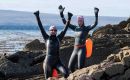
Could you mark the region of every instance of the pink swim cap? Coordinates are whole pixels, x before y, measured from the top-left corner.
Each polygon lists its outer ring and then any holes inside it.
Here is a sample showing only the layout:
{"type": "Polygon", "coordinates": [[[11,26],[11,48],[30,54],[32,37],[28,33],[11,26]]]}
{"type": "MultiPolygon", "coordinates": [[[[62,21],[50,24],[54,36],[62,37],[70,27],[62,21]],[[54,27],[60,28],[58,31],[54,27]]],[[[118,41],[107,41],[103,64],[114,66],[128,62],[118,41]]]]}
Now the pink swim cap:
{"type": "Polygon", "coordinates": [[[78,16],[77,19],[79,20],[83,20],[84,22],[84,17],[82,16],[78,16]]]}

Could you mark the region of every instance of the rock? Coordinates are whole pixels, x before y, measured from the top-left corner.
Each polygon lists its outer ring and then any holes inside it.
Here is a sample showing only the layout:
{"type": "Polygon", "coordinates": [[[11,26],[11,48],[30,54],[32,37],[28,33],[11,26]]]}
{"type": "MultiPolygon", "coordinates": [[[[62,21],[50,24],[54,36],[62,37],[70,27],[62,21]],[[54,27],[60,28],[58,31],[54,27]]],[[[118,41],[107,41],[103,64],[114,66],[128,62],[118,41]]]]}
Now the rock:
{"type": "Polygon", "coordinates": [[[123,73],[125,68],[122,63],[118,62],[119,63],[115,63],[111,65],[111,66],[106,68],[105,71],[105,73],[109,75],[110,77],[114,75],[121,74],[123,73]]]}
{"type": "Polygon", "coordinates": [[[130,32],[130,23],[128,23],[125,29],[127,32],[130,32]]]}
{"type": "Polygon", "coordinates": [[[116,57],[116,55],[115,54],[111,54],[111,55],[107,57],[107,61],[114,61],[116,57]]]}
{"type": "Polygon", "coordinates": [[[122,80],[130,80],[130,69],[128,69],[122,77],[122,80]]]}
{"type": "Polygon", "coordinates": [[[46,80],[58,80],[58,78],[52,77],[51,77],[46,80]]]}
{"type": "Polygon", "coordinates": [[[122,63],[123,61],[123,63],[126,67],[130,67],[130,55],[128,56],[123,58],[122,63]]]}
{"type": "Polygon", "coordinates": [[[24,49],[24,51],[34,51],[45,50],[45,44],[40,42],[38,39],[35,39],[35,40],[27,44],[26,45],[24,49]]]}
{"type": "Polygon", "coordinates": [[[126,52],[122,55],[125,57],[130,55],[130,52],[126,52]]]}
{"type": "Polygon", "coordinates": [[[0,72],[0,80],[4,79],[3,80],[6,78],[6,77],[4,73],[2,72],[0,72]]]}
{"type": "Polygon", "coordinates": [[[87,78],[94,80],[128,80],[130,79],[129,77],[130,67],[126,67],[125,65],[127,64],[128,66],[129,64],[130,53],[129,55],[128,53],[130,49],[130,48],[126,47],[125,47],[120,50],[115,51],[118,53],[116,54],[111,54],[111,55],[107,57],[108,58],[101,63],[96,65],[93,65],[82,69],[80,69],[71,74],[70,75],[68,78],[70,80],[76,80],[85,79],[87,75],[87,78]],[[127,62],[125,62],[125,61],[129,61],[127,62]],[[123,61],[124,61],[123,63],[122,61],[123,61]]]}
{"type": "Polygon", "coordinates": [[[88,75],[92,75],[92,73],[98,70],[99,70],[100,66],[101,65],[91,65],[93,66],[89,67],[88,67],[87,71],[88,69],[87,73],[88,75]]]}
{"type": "Polygon", "coordinates": [[[124,57],[123,52],[118,53],[115,57],[115,60],[113,61],[117,62],[121,62],[122,58],[124,57]]]}
{"type": "Polygon", "coordinates": [[[32,67],[29,66],[29,65],[32,61],[34,57],[44,53],[40,52],[42,53],[38,53],[26,52],[21,51],[19,52],[18,52],[14,54],[13,53],[13,57],[11,54],[11,57],[5,58],[7,57],[2,56],[4,57],[1,57],[0,61],[3,63],[0,63],[0,71],[4,73],[2,74],[5,74],[6,78],[10,78],[16,76],[14,77],[26,76],[37,74],[43,73],[43,70],[41,65],[36,65],[32,67]],[[19,61],[15,61],[18,63],[14,63],[13,58],[17,57],[14,55],[17,55],[18,59],[17,60],[19,61]]]}
{"type": "Polygon", "coordinates": [[[30,66],[33,66],[38,63],[42,63],[44,61],[46,54],[42,54],[34,58],[30,64],[30,66]]]}
{"type": "Polygon", "coordinates": [[[80,75],[86,73],[86,69],[81,69],[83,70],[78,70],[72,74],[67,78],[70,80],[74,80],[79,78],[79,76],[82,76],[80,75]]]}
{"type": "Polygon", "coordinates": [[[129,27],[129,19],[126,21],[121,21],[119,24],[115,25],[108,24],[104,26],[99,28],[93,32],[93,37],[98,38],[100,38],[104,36],[104,35],[111,34],[129,34],[129,29],[128,31],[129,27]]]}
{"type": "Polygon", "coordinates": [[[96,80],[101,80],[101,78],[104,72],[104,70],[98,70],[92,73],[92,78],[96,80]]]}
{"type": "Polygon", "coordinates": [[[70,80],[74,80],[75,78],[73,74],[70,74],[68,78],[66,79],[70,80]]]}
{"type": "Polygon", "coordinates": [[[119,29],[124,29],[128,23],[126,22],[128,21],[122,21],[116,26],[119,26],[119,29]]]}
{"type": "MultiPolygon", "coordinates": [[[[109,24],[105,26],[99,28],[93,32],[92,37],[94,44],[93,50],[93,54],[90,60],[89,58],[86,63],[88,67],[89,66],[93,64],[90,63],[96,64],[106,59],[108,55],[112,54],[116,54],[120,51],[120,49],[126,46],[130,45],[130,35],[128,31],[127,32],[125,28],[127,28],[129,20],[129,18],[127,21],[123,21],[116,25],[111,25],[109,24]],[[118,51],[118,52],[116,51],[117,49],[118,51]]],[[[123,59],[121,58],[125,55],[120,54],[118,55],[116,55],[114,58],[114,60],[117,62],[119,62],[123,59]]]]}
{"type": "Polygon", "coordinates": [[[114,77],[113,77],[109,80],[125,80],[121,78],[121,75],[119,75],[114,77]]]}
{"type": "Polygon", "coordinates": [[[77,79],[74,80],[93,80],[92,77],[89,76],[85,74],[80,75],[77,79]]]}

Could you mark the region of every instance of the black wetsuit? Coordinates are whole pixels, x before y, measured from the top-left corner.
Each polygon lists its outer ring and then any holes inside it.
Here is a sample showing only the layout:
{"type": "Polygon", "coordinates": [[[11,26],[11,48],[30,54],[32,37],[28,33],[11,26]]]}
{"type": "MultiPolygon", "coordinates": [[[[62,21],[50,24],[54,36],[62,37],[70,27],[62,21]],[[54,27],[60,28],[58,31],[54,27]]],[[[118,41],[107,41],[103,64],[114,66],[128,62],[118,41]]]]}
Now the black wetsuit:
{"type": "Polygon", "coordinates": [[[68,71],[63,65],[61,62],[59,55],[60,43],[64,36],[68,28],[69,20],[65,27],[63,31],[57,36],[50,36],[52,35],[49,36],[45,31],[40,20],[39,16],[36,16],[38,24],[40,29],[45,42],[46,48],[46,56],[44,62],[43,69],[44,67],[45,78],[48,79],[50,77],[52,77],[52,73],[53,69],[55,69],[59,71],[63,74],[65,78],[68,77],[68,71]]]}
{"type": "MultiPolygon", "coordinates": [[[[95,28],[98,22],[98,16],[96,16],[95,24],[91,26],[84,26],[84,25],[81,27],[70,24],[69,27],[71,29],[74,31],[75,31],[75,40],[74,49],[71,56],[69,62],[68,67],[72,73],[73,71],[74,73],[74,67],[76,63],[78,57],[78,68],[80,69],[84,67],[85,63],[85,54],[86,56],[85,52],[86,54],[86,49],[85,42],[89,32],[91,29],[95,28]]],[[[65,25],[66,23],[66,21],[64,17],[62,17],[62,20],[65,25]]]]}

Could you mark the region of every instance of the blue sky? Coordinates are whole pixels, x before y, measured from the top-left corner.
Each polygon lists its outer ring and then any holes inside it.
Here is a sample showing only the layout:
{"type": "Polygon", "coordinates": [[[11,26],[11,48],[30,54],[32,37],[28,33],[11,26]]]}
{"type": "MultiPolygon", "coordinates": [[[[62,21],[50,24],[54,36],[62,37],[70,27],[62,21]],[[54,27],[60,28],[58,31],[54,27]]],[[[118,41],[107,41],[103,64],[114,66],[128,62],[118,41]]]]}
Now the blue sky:
{"type": "Polygon", "coordinates": [[[65,12],[66,14],[69,11],[76,15],[80,15],[93,16],[94,14],[93,8],[96,7],[97,7],[101,10],[100,11],[99,15],[102,16],[115,16],[126,17],[130,17],[130,0],[0,0],[0,10],[13,10],[24,11],[35,12],[33,11],[39,10],[43,13],[52,13],[57,14],[59,13],[58,8],[59,5],[61,4],[66,7],[65,12]]]}

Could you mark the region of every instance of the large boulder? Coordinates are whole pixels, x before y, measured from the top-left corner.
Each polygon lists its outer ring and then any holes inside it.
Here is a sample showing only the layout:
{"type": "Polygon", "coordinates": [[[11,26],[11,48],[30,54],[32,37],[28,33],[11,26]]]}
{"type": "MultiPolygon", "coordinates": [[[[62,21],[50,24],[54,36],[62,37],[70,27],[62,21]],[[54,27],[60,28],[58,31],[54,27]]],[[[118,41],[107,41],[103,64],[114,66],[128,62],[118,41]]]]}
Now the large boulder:
{"type": "Polygon", "coordinates": [[[8,55],[4,56],[6,55],[1,56],[0,61],[0,72],[1,72],[7,77],[5,78],[17,77],[26,76],[38,74],[43,73],[43,70],[41,65],[40,64],[38,65],[32,66],[31,68],[30,63],[32,62],[33,58],[41,54],[43,54],[43,52],[38,52],[40,53],[36,52],[38,53],[26,52],[21,51],[14,54],[10,55],[6,56],[8,55]]]}
{"type": "Polygon", "coordinates": [[[45,50],[45,44],[40,42],[38,39],[36,39],[31,42],[27,44],[26,45],[24,49],[24,51],[34,51],[45,50]]]}

